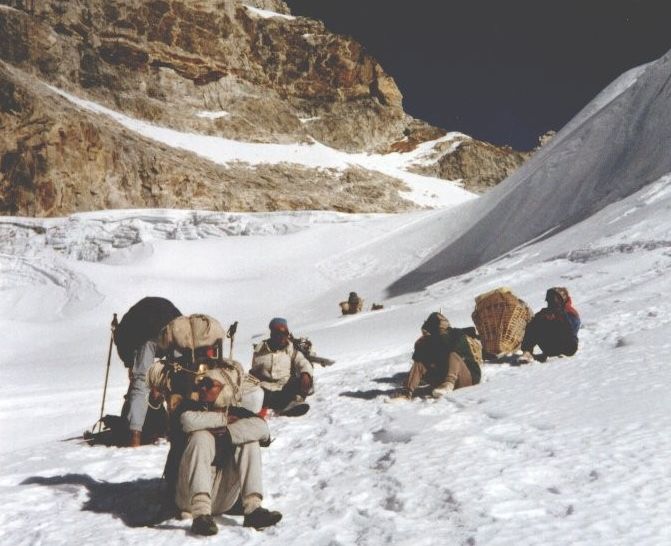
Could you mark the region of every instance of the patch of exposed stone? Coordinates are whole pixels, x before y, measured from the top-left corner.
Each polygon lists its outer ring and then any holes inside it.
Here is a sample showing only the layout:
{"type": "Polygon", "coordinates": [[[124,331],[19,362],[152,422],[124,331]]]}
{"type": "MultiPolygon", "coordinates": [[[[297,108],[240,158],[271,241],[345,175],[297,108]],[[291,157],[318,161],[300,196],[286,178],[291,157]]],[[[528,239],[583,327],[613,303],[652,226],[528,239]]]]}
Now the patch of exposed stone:
{"type": "Polygon", "coordinates": [[[500,147],[484,142],[465,137],[458,142],[439,143],[434,150],[433,155],[435,159],[433,163],[413,166],[410,170],[417,173],[452,180],[462,180],[466,189],[476,193],[483,193],[510,175],[522,165],[530,156],[532,152],[517,152],[508,147],[500,147]]]}
{"type": "Polygon", "coordinates": [[[220,211],[265,211],[307,209],[352,212],[388,212],[413,208],[397,194],[406,188],[402,182],[382,174],[355,168],[345,170],[313,169],[287,164],[268,164],[256,166],[240,163],[227,166],[216,165],[191,153],[164,146],[130,132],[115,124],[101,123],[98,116],[78,110],[64,99],[35,84],[31,77],[0,62],[0,173],[0,214],[26,216],[61,216],[76,212],[115,208],[186,208],[220,211]]]}
{"type": "MultiPolygon", "coordinates": [[[[177,206],[223,210],[274,210],[284,207],[363,211],[404,210],[409,205],[395,194],[399,183],[385,176],[352,169],[347,173],[282,166],[223,168],[184,152],[177,152],[125,132],[105,126],[105,122],[64,107],[37,89],[42,81],[140,119],[177,130],[224,137],[246,142],[301,143],[316,141],[349,152],[405,152],[446,133],[404,113],[401,93],[392,78],[351,38],[330,33],[321,22],[292,16],[283,0],[0,0],[0,61],[20,70],[12,73],[6,65],[0,79],[0,214],[52,215],[117,206],[177,206]],[[285,188],[287,172],[294,173],[296,189],[290,197],[271,188],[285,188]],[[261,192],[253,174],[263,171],[269,185],[261,192]],[[19,82],[21,73],[34,77],[19,82]]],[[[516,151],[482,144],[462,148],[459,157],[435,156],[436,165],[417,167],[416,172],[449,179],[462,178],[468,188],[482,189],[502,179],[519,161],[516,151]]]]}
{"type": "Polygon", "coordinates": [[[46,0],[39,2],[2,0],[17,9],[0,11],[0,34],[11,38],[0,43],[0,58],[76,94],[87,97],[124,112],[169,127],[253,142],[303,142],[312,138],[343,150],[374,150],[399,137],[408,123],[401,105],[402,96],[394,82],[360,44],[350,38],[329,33],[321,22],[305,18],[258,17],[245,6],[254,5],[283,14],[290,12],[282,1],[263,2],[166,0],[139,2],[132,0],[46,0]],[[229,115],[215,120],[197,116],[201,111],[225,111],[229,115]]]}

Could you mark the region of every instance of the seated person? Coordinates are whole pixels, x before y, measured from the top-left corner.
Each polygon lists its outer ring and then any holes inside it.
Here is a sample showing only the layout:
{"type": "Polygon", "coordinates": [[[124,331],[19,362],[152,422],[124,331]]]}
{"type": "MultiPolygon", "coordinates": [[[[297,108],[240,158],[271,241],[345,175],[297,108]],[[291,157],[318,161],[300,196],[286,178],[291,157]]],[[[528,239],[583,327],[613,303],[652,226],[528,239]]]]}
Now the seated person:
{"type": "Polygon", "coordinates": [[[281,513],[260,507],[263,496],[260,442],[269,442],[270,436],[266,421],[243,408],[231,407],[224,387],[230,380],[220,367],[207,371],[198,385],[198,402],[186,399],[178,409],[181,433],[186,436],[186,445],[180,461],[177,479],[175,503],[179,509],[192,515],[193,519],[191,531],[199,535],[212,535],[218,532],[213,516],[233,510],[237,503],[244,514],[244,526],[260,529],[276,524],[282,517],[281,513]]]}
{"type": "Polygon", "coordinates": [[[456,389],[473,385],[479,381],[474,381],[472,374],[463,358],[456,350],[454,336],[450,336],[450,324],[447,318],[440,313],[435,312],[430,314],[422,326],[422,336],[415,342],[415,349],[412,357],[413,363],[409,373],[400,392],[393,396],[394,400],[410,399],[415,391],[421,384],[427,383],[432,387],[431,395],[438,398],[456,389]]]}
{"type": "Polygon", "coordinates": [[[567,289],[562,287],[554,287],[547,290],[545,299],[547,306],[535,314],[531,322],[527,325],[521,347],[523,354],[517,361],[521,363],[527,363],[534,360],[533,351],[537,344],[543,353],[540,359],[544,359],[548,357],[561,355],[572,356],[578,351],[578,332],[581,322],[578,313],[572,305],[572,301],[567,289]]]}
{"type": "Polygon", "coordinates": [[[290,341],[290,334],[286,319],[280,318],[274,318],[269,322],[270,337],[260,342],[255,346],[250,374],[261,381],[260,385],[264,391],[264,397],[263,406],[279,412],[286,411],[295,405],[303,403],[306,397],[314,392],[313,385],[313,367],[311,363],[290,341]]]}
{"type": "Polygon", "coordinates": [[[363,299],[358,296],[356,292],[350,292],[348,300],[344,302],[340,302],[341,311],[343,315],[351,314],[355,314],[361,312],[363,308],[363,299]]]}

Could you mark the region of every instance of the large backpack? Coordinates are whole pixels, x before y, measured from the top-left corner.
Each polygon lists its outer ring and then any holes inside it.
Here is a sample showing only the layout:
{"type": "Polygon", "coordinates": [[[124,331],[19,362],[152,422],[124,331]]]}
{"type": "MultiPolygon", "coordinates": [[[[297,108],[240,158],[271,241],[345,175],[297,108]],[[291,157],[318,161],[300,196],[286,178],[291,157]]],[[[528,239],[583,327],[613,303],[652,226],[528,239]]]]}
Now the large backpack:
{"type": "Polygon", "coordinates": [[[463,358],[472,376],[473,384],[478,384],[481,379],[481,367],[483,364],[482,345],[478,339],[475,327],[459,328],[450,327],[445,334],[442,335],[450,351],[455,351],[463,358]]]}
{"type": "Polygon", "coordinates": [[[222,351],[223,340],[226,336],[226,331],[217,319],[203,314],[194,314],[187,316],[181,316],[174,319],[163,328],[158,339],[159,348],[166,354],[168,363],[174,362],[189,371],[172,375],[172,392],[187,398],[194,385],[195,374],[209,368],[220,368],[225,376],[225,396],[233,406],[240,402],[242,394],[242,386],[245,375],[241,365],[237,361],[223,358],[222,351]]]}
{"type": "Polygon", "coordinates": [[[518,350],[524,337],[526,327],[533,317],[533,312],[525,302],[516,296],[508,288],[502,287],[475,297],[476,306],[471,316],[479,334],[485,353],[495,357],[518,350]]]}
{"type": "Polygon", "coordinates": [[[226,337],[226,331],[218,321],[210,316],[202,314],[195,314],[176,317],[161,330],[158,342],[161,349],[165,351],[176,350],[183,354],[191,353],[194,357],[198,349],[212,347],[216,345],[226,337]]]}
{"type": "Polygon", "coordinates": [[[145,297],[132,306],[124,315],[114,331],[114,339],[119,356],[126,367],[131,368],[133,364],[135,351],[146,341],[157,338],[163,327],[182,314],[169,300],[159,297],[145,297]]]}

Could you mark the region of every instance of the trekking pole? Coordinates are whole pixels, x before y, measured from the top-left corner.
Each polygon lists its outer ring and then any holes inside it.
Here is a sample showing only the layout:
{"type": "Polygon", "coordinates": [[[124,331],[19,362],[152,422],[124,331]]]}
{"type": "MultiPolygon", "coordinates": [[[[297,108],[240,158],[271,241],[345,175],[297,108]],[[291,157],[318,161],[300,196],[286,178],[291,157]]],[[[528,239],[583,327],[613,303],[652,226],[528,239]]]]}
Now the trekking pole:
{"type": "Polygon", "coordinates": [[[105,401],[110,367],[112,350],[114,339],[114,333],[117,326],[118,326],[117,315],[115,312],[113,315],[113,319],[111,323],[111,333],[108,353],[105,380],[102,400],[101,407],[100,418],[98,422],[98,429],[100,433],[102,430],[102,420],[103,418],[105,401]]]}
{"type": "Polygon", "coordinates": [[[238,322],[239,321],[235,321],[229,328],[227,332],[226,337],[230,339],[229,359],[233,359],[233,352],[234,338],[237,330],[238,322]]]}

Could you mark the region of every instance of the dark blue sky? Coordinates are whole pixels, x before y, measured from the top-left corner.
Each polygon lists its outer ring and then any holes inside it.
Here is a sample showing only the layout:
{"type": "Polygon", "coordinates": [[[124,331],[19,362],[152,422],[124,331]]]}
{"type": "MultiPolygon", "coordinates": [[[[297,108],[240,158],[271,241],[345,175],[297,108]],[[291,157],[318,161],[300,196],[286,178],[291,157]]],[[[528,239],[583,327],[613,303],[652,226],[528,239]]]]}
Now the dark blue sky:
{"type": "Polygon", "coordinates": [[[627,69],[658,58],[671,48],[671,0],[297,0],[285,0],[295,14],[321,19],[331,31],[352,36],[362,43],[396,81],[404,96],[404,108],[410,114],[445,129],[462,131],[477,138],[498,144],[508,144],[517,149],[530,149],[536,145],[538,136],[551,129],[558,130],[609,83],[627,69]]]}

